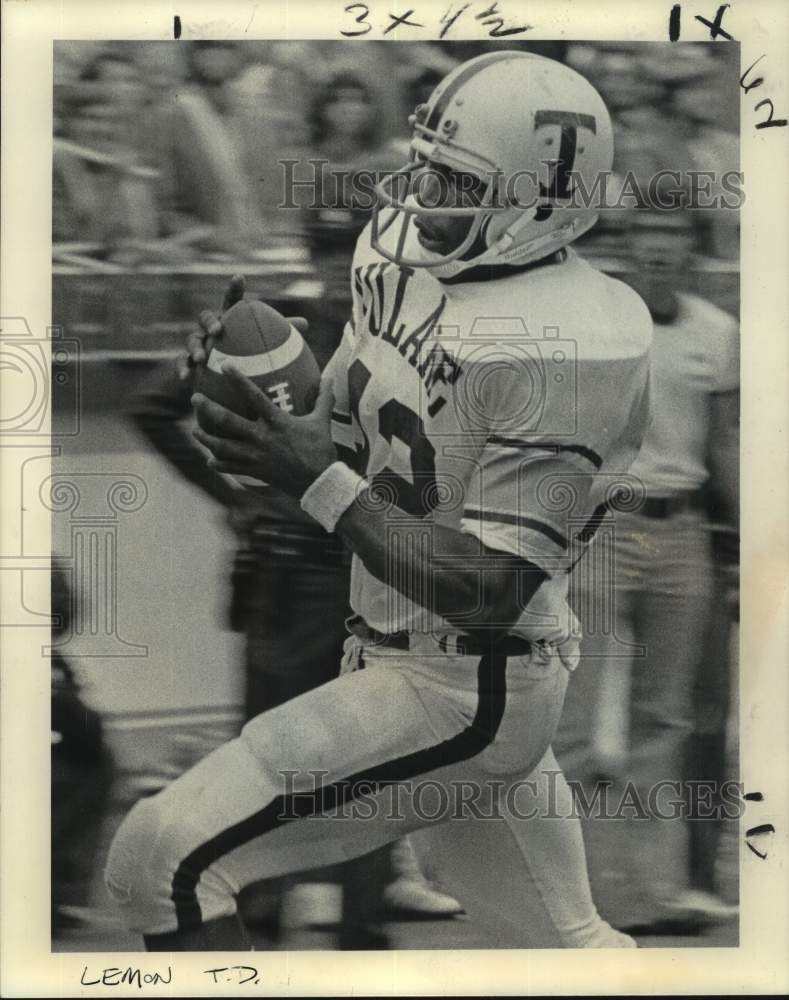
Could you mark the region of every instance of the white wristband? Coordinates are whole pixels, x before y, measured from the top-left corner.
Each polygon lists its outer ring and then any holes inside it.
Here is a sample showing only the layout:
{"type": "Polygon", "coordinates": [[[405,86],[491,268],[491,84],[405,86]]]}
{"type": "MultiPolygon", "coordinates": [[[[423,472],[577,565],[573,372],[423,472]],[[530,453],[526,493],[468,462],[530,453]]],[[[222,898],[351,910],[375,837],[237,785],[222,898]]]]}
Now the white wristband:
{"type": "Polygon", "coordinates": [[[314,519],[329,533],[333,532],[339,519],[354,501],[365,484],[365,480],[353,471],[343,462],[336,461],[326,469],[310,486],[303,495],[300,502],[301,508],[314,519]]]}

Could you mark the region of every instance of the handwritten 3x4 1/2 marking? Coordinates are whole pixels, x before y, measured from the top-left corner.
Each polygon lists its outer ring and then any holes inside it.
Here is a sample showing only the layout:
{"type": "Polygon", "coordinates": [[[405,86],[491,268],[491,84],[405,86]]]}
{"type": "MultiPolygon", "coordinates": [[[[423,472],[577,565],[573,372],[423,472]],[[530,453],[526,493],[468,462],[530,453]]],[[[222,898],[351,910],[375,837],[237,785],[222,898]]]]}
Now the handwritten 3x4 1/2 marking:
{"type": "MultiPolygon", "coordinates": [[[[498,4],[495,0],[474,15],[475,20],[488,29],[488,36],[492,38],[502,38],[521,34],[531,29],[532,25],[508,25],[498,8],[498,4]]],[[[341,29],[340,34],[347,38],[364,36],[372,30],[373,26],[369,19],[372,10],[368,3],[356,2],[344,6],[344,12],[353,16],[353,23],[360,27],[355,28],[341,29]]],[[[411,19],[419,14],[414,7],[399,14],[387,12],[388,22],[383,31],[384,37],[397,28],[399,32],[404,28],[426,28],[424,23],[411,19]]],[[[439,23],[443,25],[439,37],[443,40],[457,21],[474,3],[466,2],[453,11],[452,4],[442,16],[439,23]]]]}

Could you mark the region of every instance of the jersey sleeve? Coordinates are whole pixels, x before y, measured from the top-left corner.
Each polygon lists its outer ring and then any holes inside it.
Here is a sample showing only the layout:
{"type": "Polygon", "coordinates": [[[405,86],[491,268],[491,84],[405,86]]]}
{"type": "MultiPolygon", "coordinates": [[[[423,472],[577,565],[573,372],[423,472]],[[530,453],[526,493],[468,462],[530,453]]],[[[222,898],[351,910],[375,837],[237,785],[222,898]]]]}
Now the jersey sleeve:
{"type": "Polygon", "coordinates": [[[575,436],[568,439],[507,425],[506,415],[517,412],[519,395],[524,391],[517,377],[492,372],[487,382],[489,429],[477,459],[475,471],[466,488],[461,530],[478,538],[486,547],[514,554],[537,565],[551,577],[569,566],[572,531],[578,531],[576,523],[593,504],[590,498],[596,474],[603,461],[592,445],[575,436]]]}
{"type": "Polygon", "coordinates": [[[552,453],[524,440],[510,444],[488,443],[481,456],[479,468],[467,490],[461,530],[476,537],[488,548],[514,554],[538,566],[550,576],[569,568],[573,511],[587,508],[594,475],[580,470],[559,453],[552,453]]]}

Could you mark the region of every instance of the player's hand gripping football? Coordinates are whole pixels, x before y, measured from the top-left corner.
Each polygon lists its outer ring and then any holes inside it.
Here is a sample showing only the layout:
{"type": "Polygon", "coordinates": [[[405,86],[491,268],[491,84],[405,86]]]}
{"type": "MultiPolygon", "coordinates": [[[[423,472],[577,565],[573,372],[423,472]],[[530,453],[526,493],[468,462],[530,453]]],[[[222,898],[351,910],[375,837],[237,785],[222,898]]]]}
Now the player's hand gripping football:
{"type": "Polygon", "coordinates": [[[222,333],[221,315],[244,297],[245,291],[245,277],[238,274],[232,277],[225,292],[222,306],[218,314],[208,310],[203,310],[200,315],[198,329],[192,332],[187,339],[185,350],[176,361],[179,377],[184,380],[191,378],[195,370],[206,363],[208,355],[215,340],[221,337],[222,333]]]}
{"type": "MultiPolygon", "coordinates": [[[[245,276],[236,273],[231,279],[226,290],[220,312],[216,313],[210,310],[202,310],[198,320],[198,329],[192,332],[187,339],[185,351],[180,354],[176,363],[179,376],[182,380],[190,379],[197,368],[205,364],[214,342],[222,337],[223,331],[221,316],[245,296],[245,276]]],[[[288,321],[302,334],[308,330],[308,321],[302,317],[288,317],[288,321]]]]}
{"type": "Polygon", "coordinates": [[[198,393],[191,398],[199,426],[193,431],[195,438],[212,453],[209,466],[222,473],[250,476],[299,498],[321,473],[338,459],[331,435],[330,422],[334,400],[330,381],[324,378],[313,412],[305,416],[294,416],[283,411],[247,377],[229,362],[222,365],[222,373],[234,382],[239,395],[245,397],[257,419],[251,420],[238,415],[198,393]]]}

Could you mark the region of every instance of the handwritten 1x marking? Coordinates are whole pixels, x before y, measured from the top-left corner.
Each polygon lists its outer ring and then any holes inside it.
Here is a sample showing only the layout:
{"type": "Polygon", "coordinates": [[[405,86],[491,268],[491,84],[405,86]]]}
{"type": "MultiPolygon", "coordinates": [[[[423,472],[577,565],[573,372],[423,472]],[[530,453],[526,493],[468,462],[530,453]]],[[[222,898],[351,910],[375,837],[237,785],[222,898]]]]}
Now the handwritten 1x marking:
{"type": "MultiPolygon", "coordinates": [[[[721,4],[718,9],[713,22],[699,15],[695,15],[695,19],[710,29],[710,37],[714,40],[720,36],[730,41],[735,41],[732,35],[721,27],[721,23],[725,10],[729,8],[730,4],[721,4]]],[[[772,127],[786,127],[789,122],[785,119],[774,118],[775,109],[772,99],[768,97],[763,99],[754,106],[754,111],[758,111],[764,107],[768,107],[768,117],[763,121],[756,123],[755,128],[759,130],[772,127]]],[[[674,4],[671,9],[669,19],[669,38],[672,43],[678,41],[681,31],[681,4],[674,4]]],[[[746,94],[764,83],[764,79],[759,77],[747,84],[746,77],[763,58],[764,54],[748,67],[740,78],[740,85],[746,94]]]]}
{"type": "MultiPolygon", "coordinates": [[[[719,6],[713,21],[696,14],[695,19],[710,29],[710,37],[714,40],[719,36],[731,41],[733,40],[733,36],[723,29],[721,25],[725,10],[729,8],[730,4],[724,4],[719,6]]],[[[674,4],[671,10],[669,20],[669,35],[670,41],[675,42],[679,40],[681,29],[681,4],[674,4]]]]}

